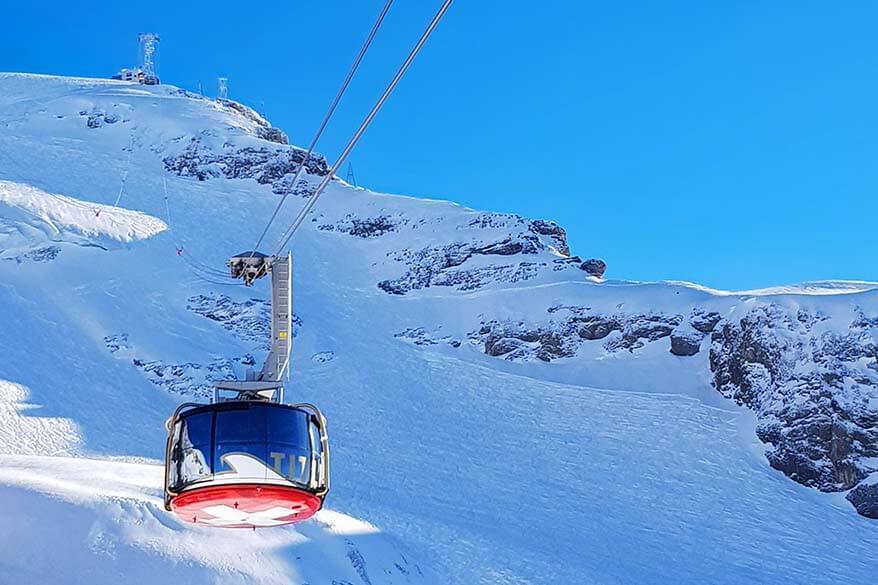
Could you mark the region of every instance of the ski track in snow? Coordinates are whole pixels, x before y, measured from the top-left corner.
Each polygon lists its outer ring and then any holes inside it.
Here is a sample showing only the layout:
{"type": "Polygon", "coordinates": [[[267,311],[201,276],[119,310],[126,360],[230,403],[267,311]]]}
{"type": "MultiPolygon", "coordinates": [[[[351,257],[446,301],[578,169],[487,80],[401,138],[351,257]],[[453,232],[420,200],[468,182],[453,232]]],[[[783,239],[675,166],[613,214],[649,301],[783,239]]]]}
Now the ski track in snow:
{"type": "MultiPolygon", "coordinates": [[[[0,263],[0,452],[0,501],[9,512],[0,527],[0,561],[0,582],[108,583],[388,583],[433,582],[453,584],[784,583],[868,582],[878,569],[878,524],[857,515],[841,496],[822,494],[794,483],[768,467],[753,433],[753,416],[725,401],[709,386],[705,357],[682,360],[655,343],[636,353],[607,354],[599,344],[584,348],[576,361],[517,364],[486,356],[465,339],[483,318],[544,318],[546,307],[575,300],[601,311],[688,310],[694,303],[727,314],[756,294],[824,310],[846,312],[856,303],[878,307],[871,283],[822,283],[747,293],[716,292],[688,283],[589,282],[581,272],[544,270],[528,281],[491,283],[471,292],[438,285],[399,296],[384,293],[376,284],[408,269],[392,258],[402,248],[418,250],[468,237],[502,238],[502,229],[471,237],[471,221],[481,215],[451,203],[377,194],[332,183],[295,242],[295,309],[303,323],[295,340],[289,396],[319,404],[328,417],[333,453],[333,489],[318,520],[290,529],[243,532],[185,526],[164,512],[161,503],[161,468],[153,462],[164,455],[164,421],[180,398],[160,391],[132,363],[132,358],[171,364],[201,364],[263,350],[186,307],[190,297],[222,293],[240,303],[267,296],[264,283],[248,289],[206,283],[175,251],[182,244],[188,258],[221,270],[227,255],[250,247],[278,199],[268,186],[249,180],[167,178],[171,218],[163,232],[162,157],[207,130],[233,144],[251,144],[255,123],[208,100],[186,98],[167,86],[149,88],[116,82],[0,74],[0,179],[22,208],[88,236],[137,244],[112,253],[93,247],[69,246],[49,265],[0,263]],[[103,232],[79,206],[111,205],[128,165],[125,152],[134,122],[138,128],[122,210],[111,210],[131,221],[103,232]],[[349,216],[406,218],[409,223],[372,239],[316,229],[320,224],[344,225],[349,216]],[[461,347],[411,345],[395,335],[417,327],[465,340],[461,347]],[[119,113],[117,123],[89,129],[81,111],[119,113]],[[126,349],[113,354],[104,340],[126,338],[126,349]]],[[[292,196],[268,240],[273,242],[303,202],[292,196]]]]}

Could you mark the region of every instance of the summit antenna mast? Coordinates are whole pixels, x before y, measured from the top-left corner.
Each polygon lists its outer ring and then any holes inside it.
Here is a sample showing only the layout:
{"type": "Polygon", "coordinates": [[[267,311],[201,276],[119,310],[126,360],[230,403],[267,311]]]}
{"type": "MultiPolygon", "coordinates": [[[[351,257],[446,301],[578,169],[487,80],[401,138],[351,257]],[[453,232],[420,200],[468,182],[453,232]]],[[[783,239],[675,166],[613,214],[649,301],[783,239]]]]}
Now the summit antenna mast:
{"type": "Polygon", "coordinates": [[[143,83],[150,85],[155,85],[159,83],[159,79],[156,70],[156,60],[157,48],[160,38],[157,33],[139,33],[138,38],[140,46],[141,70],[144,77],[143,83]]]}

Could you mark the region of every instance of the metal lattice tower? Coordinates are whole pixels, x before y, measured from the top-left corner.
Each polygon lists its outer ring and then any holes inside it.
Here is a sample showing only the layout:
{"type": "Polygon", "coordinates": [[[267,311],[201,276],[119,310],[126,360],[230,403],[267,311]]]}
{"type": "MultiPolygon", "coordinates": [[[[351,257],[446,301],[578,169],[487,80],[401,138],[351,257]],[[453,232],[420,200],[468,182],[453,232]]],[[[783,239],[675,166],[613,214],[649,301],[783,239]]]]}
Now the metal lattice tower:
{"type": "Polygon", "coordinates": [[[228,77],[218,77],[218,93],[219,99],[224,99],[222,100],[228,99],[228,77]]]}
{"type": "MultiPolygon", "coordinates": [[[[288,372],[293,335],[292,320],[292,259],[290,255],[270,257],[255,251],[241,253],[228,261],[232,277],[243,279],[245,286],[251,286],[255,280],[271,274],[271,343],[269,353],[260,372],[248,371],[246,380],[222,380],[214,383],[214,389],[254,394],[273,392],[274,398],[282,402],[283,397],[283,378],[288,372]]],[[[269,398],[272,394],[262,394],[269,398]]]]}
{"type": "Polygon", "coordinates": [[[352,164],[349,160],[347,170],[346,177],[345,181],[349,184],[353,186],[357,186],[353,168],[352,164]]]}
{"type": "Polygon", "coordinates": [[[156,60],[157,46],[160,40],[159,34],[154,33],[140,33],[138,37],[140,45],[141,69],[146,79],[157,79],[155,62],[156,60]]]}

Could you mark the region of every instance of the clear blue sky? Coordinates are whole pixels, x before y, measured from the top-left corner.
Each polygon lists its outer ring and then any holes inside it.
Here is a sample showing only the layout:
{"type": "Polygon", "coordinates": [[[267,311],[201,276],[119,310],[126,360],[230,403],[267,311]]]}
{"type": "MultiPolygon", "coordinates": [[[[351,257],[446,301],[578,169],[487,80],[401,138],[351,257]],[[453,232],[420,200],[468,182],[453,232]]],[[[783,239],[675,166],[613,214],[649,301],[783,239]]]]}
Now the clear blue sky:
{"type": "MultiPolygon", "coordinates": [[[[583,1],[495,2],[457,0],[434,37],[353,155],[358,182],[376,190],[451,199],[472,207],[553,219],[567,228],[573,253],[606,259],[609,278],[681,279],[735,289],[829,278],[878,280],[878,40],[878,3],[870,1],[826,2],[796,0],[715,2],[689,1],[587,2],[583,1]]],[[[383,0],[315,0],[292,2],[50,2],[18,2],[4,8],[4,29],[0,39],[0,70],[106,77],[136,60],[136,33],[148,29],[162,34],[159,71],[164,82],[215,94],[217,74],[230,77],[230,97],[261,109],[298,144],[306,144],[383,0]]],[[[319,150],[333,158],[439,4],[439,0],[397,0],[361,73],[319,150]]]]}

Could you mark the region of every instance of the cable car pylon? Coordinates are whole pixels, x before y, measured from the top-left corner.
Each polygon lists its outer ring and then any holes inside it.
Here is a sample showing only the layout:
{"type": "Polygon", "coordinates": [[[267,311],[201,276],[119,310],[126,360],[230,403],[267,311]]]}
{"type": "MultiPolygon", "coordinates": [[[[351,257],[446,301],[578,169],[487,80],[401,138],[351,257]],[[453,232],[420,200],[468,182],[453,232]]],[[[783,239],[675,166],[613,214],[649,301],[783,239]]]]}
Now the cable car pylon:
{"type": "Polygon", "coordinates": [[[329,489],[329,447],[325,418],[317,407],[309,403],[285,404],[283,379],[289,369],[292,335],[292,259],[290,255],[270,257],[260,253],[247,251],[228,261],[232,278],[243,280],[248,287],[257,279],[271,275],[271,344],[268,356],[259,373],[248,368],[244,380],[226,380],[213,382],[213,400],[208,404],[185,403],[178,407],[169,421],[165,465],[165,507],[184,521],[212,526],[253,528],[283,525],[306,520],[321,509],[329,489]]]}

